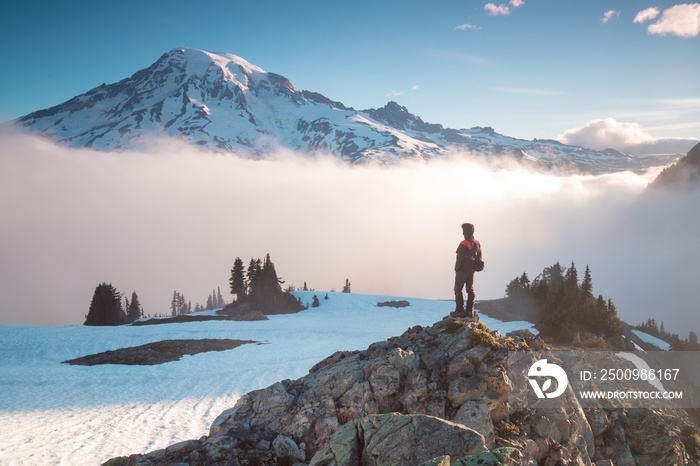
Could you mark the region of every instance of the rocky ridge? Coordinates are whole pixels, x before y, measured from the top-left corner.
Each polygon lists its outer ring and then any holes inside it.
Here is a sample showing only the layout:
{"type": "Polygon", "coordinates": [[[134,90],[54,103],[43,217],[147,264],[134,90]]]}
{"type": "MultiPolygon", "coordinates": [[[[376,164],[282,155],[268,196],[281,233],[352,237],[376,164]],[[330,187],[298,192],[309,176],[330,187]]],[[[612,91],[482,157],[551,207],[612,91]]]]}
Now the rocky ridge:
{"type": "Polygon", "coordinates": [[[663,170],[650,185],[651,188],[659,189],[660,188],[678,190],[697,190],[700,186],[700,144],[697,144],[682,158],[672,165],[663,170]]]}
{"type": "Polygon", "coordinates": [[[509,353],[542,349],[543,342],[528,331],[515,332],[505,337],[478,322],[467,322],[447,317],[430,327],[412,327],[400,336],[372,344],[365,351],[337,352],[319,363],[303,378],[278,382],[269,387],[246,394],[232,408],[222,413],[213,423],[208,436],[176,444],[162,450],[112,459],[105,464],[113,466],[170,464],[191,465],[311,465],[315,466],[386,465],[563,465],[592,466],[693,465],[679,434],[688,421],[683,412],[642,409],[583,409],[574,397],[564,397],[558,409],[532,408],[513,410],[508,403],[510,384],[506,365],[509,353]]]}

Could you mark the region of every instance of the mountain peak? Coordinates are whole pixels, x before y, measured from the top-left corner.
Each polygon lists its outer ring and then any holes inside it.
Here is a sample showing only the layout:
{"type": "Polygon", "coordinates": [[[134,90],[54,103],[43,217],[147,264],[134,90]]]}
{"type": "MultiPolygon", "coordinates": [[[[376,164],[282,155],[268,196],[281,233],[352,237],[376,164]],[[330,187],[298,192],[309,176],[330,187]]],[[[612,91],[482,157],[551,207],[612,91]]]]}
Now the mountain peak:
{"type": "Polygon", "coordinates": [[[144,150],[156,138],[175,138],[202,149],[246,155],[263,156],[279,147],[303,153],[322,153],[334,155],[352,163],[367,161],[390,163],[406,158],[424,159],[438,157],[457,151],[480,155],[509,154],[547,168],[556,167],[560,170],[593,173],[644,168],[653,162],[546,142],[518,140],[496,133],[492,128],[452,129],[426,122],[395,101],[389,101],[382,108],[359,111],[312,91],[300,91],[284,76],[268,72],[240,57],[229,53],[215,53],[193,48],[175,48],[164,54],[152,65],[116,83],[102,85],[59,105],[27,115],[13,122],[29,131],[41,134],[64,145],[107,151],[131,149],[144,150]]]}
{"type": "Polygon", "coordinates": [[[394,101],[389,101],[385,106],[378,109],[371,109],[362,111],[372,117],[373,119],[389,126],[403,130],[411,130],[435,133],[444,130],[443,126],[438,124],[430,124],[425,122],[419,117],[409,112],[407,108],[394,101]]]}
{"type": "Polygon", "coordinates": [[[173,66],[184,71],[185,74],[189,76],[193,75],[203,77],[214,70],[218,69],[222,70],[224,79],[234,82],[241,82],[236,76],[239,75],[250,76],[256,74],[266,74],[266,72],[261,68],[236,55],[228,53],[214,53],[192,48],[175,48],[165,54],[158,60],[154,66],[160,63],[167,66],[173,66]]]}

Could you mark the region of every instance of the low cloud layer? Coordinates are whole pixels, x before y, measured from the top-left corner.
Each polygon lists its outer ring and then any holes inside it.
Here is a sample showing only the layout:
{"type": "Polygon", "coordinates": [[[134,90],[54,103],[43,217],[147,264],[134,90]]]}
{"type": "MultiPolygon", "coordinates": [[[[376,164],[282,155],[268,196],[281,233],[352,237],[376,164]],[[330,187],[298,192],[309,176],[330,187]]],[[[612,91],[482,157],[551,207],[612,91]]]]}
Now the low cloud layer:
{"type": "Polygon", "coordinates": [[[309,159],[286,153],[260,162],[229,156],[205,154],[174,144],[150,153],[108,154],[62,148],[29,136],[4,136],[0,157],[0,304],[0,323],[83,324],[95,286],[105,280],[124,293],[138,292],[147,314],[166,313],[174,290],[178,290],[194,303],[204,303],[212,288],[220,286],[226,297],[229,274],[234,258],[262,257],[269,252],[286,284],[302,285],[304,281],[317,290],[341,289],[348,277],[354,292],[412,297],[452,298],[454,249],[461,238],[460,223],[473,222],[484,247],[487,269],[476,278],[478,299],[501,297],[508,282],[526,270],[531,277],[558,260],[567,266],[573,259],[582,272],[587,263],[592,267],[595,291],[615,300],[623,318],[635,324],[651,316],[679,332],[700,328],[695,311],[696,265],[700,259],[696,202],[688,198],[639,198],[650,178],[627,173],[596,177],[563,177],[489,167],[464,154],[429,163],[407,163],[392,167],[351,167],[332,159],[309,159]]]}

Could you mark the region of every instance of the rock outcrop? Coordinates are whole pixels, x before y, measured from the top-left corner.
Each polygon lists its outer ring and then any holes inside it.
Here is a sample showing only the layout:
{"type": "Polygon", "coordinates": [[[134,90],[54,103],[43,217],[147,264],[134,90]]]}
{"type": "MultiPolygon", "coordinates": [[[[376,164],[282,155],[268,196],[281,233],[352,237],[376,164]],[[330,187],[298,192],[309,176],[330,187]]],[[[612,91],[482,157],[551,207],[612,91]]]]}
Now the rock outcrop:
{"type": "Polygon", "coordinates": [[[308,375],[297,380],[285,380],[242,396],[234,407],[222,413],[212,425],[208,436],[170,446],[164,450],[112,459],[106,465],[188,464],[193,465],[310,465],[317,466],[386,465],[562,465],[595,466],[691,464],[679,435],[685,420],[681,413],[670,413],[645,409],[583,410],[574,397],[564,397],[559,409],[511,409],[508,398],[510,387],[507,363],[509,352],[524,351],[543,346],[541,340],[525,331],[505,337],[481,324],[447,318],[430,327],[413,327],[402,335],[372,345],[364,351],[338,352],[314,366],[308,375]]]}

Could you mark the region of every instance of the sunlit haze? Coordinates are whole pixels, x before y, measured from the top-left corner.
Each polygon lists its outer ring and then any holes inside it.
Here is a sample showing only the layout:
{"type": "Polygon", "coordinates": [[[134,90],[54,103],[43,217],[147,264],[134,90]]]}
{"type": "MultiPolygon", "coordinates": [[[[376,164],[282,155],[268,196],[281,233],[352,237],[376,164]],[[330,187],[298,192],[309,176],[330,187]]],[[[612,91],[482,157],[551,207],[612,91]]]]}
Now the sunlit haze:
{"type": "Polygon", "coordinates": [[[594,177],[548,175],[516,167],[488,166],[465,153],[428,163],[406,163],[390,168],[374,166],[352,167],[331,158],[311,159],[284,151],[264,161],[200,153],[177,142],[164,142],[151,153],[122,153],[115,155],[59,147],[31,135],[6,136],[0,155],[0,206],[2,210],[0,316],[1,323],[82,324],[96,284],[108,282],[124,293],[137,292],[147,314],[166,313],[175,289],[194,303],[204,303],[213,287],[220,287],[225,297],[233,259],[271,256],[286,285],[308,285],[318,290],[340,290],[348,277],[356,293],[451,299],[454,251],[461,238],[460,223],[472,222],[483,245],[487,269],[476,278],[477,299],[503,297],[506,284],[524,271],[533,279],[544,267],[559,261],[566,267],[574,260],[581,275],[587,264],[593,270],[594,292],[614,300],[623,319],[636,324],[651,316],[665,321],[667,329],[687,334],[688,322],[695,322],[695,266],[700,258],[700,243],[694,197],[642,196],[651,175],[624,173],[594,177]]]}

